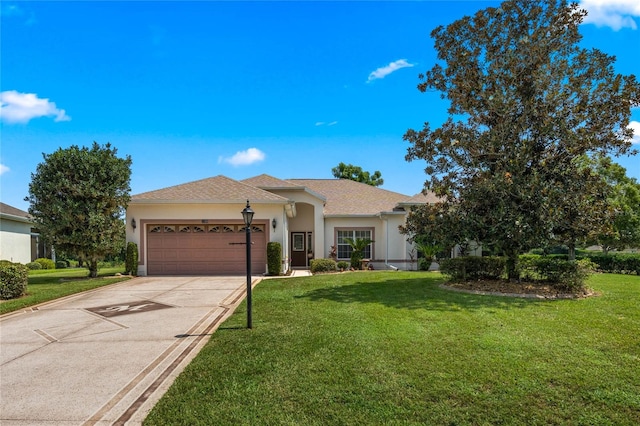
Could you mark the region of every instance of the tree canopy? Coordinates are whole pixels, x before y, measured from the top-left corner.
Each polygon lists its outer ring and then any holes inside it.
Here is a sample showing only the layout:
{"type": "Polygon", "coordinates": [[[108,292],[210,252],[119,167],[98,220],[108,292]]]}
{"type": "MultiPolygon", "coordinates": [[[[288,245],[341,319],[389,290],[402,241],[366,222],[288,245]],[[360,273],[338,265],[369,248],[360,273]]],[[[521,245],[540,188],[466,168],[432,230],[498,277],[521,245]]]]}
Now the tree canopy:
{"type": "Polygon", "coordinates": [[[610,229],[591,238],[590,242],[601,245],[605,252],[613,249],[622,250],[628,247],[640,247],[640,184],[635,178],[631,178],[626,175],[626,169],[607,157],[603,157],[593,162],[593,167],[606,185],[606,195],[610,210],[610,229]]]}
{"type": "Polygon", "coordinates": [[[335,178],[342,179],[347,179],[367,184],[375,187],[382,185],[384,181],[381,176],[381,171],[375,171],[372,175],[369,171],[364,171],[361,167],[341,162],[336,167],[332,168],[332,173],[335,178]]]}
{"type": "Polygon", "coordinates": [[[103,147],[94,142],[92,148],[73,146],[66,149],[60,148],[52,154],[43,154],[44,161],[38,165],[29,186],[29,195],[25,200],[30,202],[29,212],[32,216],[44,240],[65,253],[76,255],[80,259],[87,262],[91,277],[97,276],[97,264],[105,255],[117,253],[124,245],[123,235],[124,223],[123,218],[124,212],[130,199],[131,157],[118,158],[116,149],[108,143],[103,147]]]}
{"type": "Polygon", "coordinates": [[[408,130],[403,138],[410,143],[406,157],[408,161],[422,159],[427,162],[425,187],[443,199],[437,206],[439,215],[453,215],[457,219],[446,221],[454,226],[458,239],[474,240],[504,253],[508,258],[507,266],[510,279],[517,278],[517,255],[529,248],[559,239],[569,244],[605,222],[596,220],[603,206],[599,182],[581,160],[585,156],[631,153],[632,130],[629,126],[630,108],[640,104],[640,87],[634,75],[622,75],[614,73],[615,58],[596,49],[580,48],[579,26],[586,14],[577,4],[569,4],[564,0],[511,0],[432,30],[439,62],[420,77],[419,91],[436,90],[449,102],[449,118],[439,127],[433,130],[427,121],[421,130],[408,130]]]}

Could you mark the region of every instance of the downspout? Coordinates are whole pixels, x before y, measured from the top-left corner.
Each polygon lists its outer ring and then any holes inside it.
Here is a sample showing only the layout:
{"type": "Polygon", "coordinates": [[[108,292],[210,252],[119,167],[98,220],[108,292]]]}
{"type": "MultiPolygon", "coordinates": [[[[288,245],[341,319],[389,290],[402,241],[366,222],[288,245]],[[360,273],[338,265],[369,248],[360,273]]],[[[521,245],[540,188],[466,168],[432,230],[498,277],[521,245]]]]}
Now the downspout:
{"type": "Polygon", "coordinates": [[[380,218],[384,221],[385,221],[385,239],[386,243],[385,262],[385,266],[389,269],[396,271],[398,270],[398,267],[396,267],[388,263],[389,240],[389,232],[388,217],[384,216],[381,212],[380,214],[380,218]]]}
{"type": "Polygon", "coordinates": [[[287,237],[288,227],[288,223],[287,219],[286,208],[283,208],[282,221],[282,239],[283,243],[282,245],[284,253],[283,254],[283,259],[285,259],[285,263],[283,266],[283,272],[286,276],[290,268],[290,259],[288,258],[289,252],[289,242],[287,237]]]}

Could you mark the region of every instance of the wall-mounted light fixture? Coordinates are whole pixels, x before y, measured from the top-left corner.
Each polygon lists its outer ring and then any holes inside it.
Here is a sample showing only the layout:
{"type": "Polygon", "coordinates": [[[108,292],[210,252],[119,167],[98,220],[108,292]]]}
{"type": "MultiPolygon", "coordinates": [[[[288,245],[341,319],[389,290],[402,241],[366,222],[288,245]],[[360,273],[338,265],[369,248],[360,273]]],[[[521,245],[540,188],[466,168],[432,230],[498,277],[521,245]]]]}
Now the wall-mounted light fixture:
{"type": "Polygon", "coordinates": [[[131,221],[131,225],[134,231],[135,231],[135,230],[137,226],[135,219],[136,218],[132,218],[131,221]]]}
{"type": "Polygon", "coordinates": [[[275,218],[274,217],[272,220],[272,226],[275,231],[277,224],[277,222],[275,218]]]}

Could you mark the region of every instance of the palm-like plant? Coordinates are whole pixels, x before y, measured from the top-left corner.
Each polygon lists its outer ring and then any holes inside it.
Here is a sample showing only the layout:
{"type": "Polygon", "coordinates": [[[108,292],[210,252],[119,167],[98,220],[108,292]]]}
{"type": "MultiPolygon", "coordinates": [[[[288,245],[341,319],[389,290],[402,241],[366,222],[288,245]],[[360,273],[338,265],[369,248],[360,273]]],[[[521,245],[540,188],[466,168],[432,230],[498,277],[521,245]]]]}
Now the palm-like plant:
{"type": "Polygon", "coordinates": [[[350,261],[352,268],[357,269],[361,268],[361,262],[364,256],[364,251],[369,244],[373,242],[373,240],[366,238],[356,238],[355,240],[351,238],[345,238],[345,242],[351,246],[352,250],[350,261]]]}

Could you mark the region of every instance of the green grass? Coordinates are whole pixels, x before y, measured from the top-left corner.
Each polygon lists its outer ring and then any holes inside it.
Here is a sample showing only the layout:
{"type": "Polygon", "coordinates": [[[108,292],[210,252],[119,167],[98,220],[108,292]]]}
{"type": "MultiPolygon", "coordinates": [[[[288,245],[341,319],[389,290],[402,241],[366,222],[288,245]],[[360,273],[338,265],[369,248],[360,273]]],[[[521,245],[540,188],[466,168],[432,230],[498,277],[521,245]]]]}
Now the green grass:
{"type": "Polygon", "coordinates": [[[263,281],[254,291],[253,330],[245,330],[246,312],[244,304],[224,323],[147,417],[144,425],[269,424],[350,425],[377,424],[482,425],[517,424],[634,425],[640,423],[640,276],[598,275],[591,278],[589,284],[603,295],[586,299],[549,301],[461,294],[440,289],[441,277],[433,273],[400,272],[361,272],[263,281]]]}
{"type": "Polygon", "coordinates": [[[106,285],[129,279],[129,277],[114,277],[113,275],[118,272],[122,272],[123,267],[115,267],[113,268],[103,268],[98,271],[98,278],[92,279],[88,278],[88,270],[84,268],[41,270],[30,271],[27,289],[27,295],[17,299],[6,300],[0,301],[0,314],[4,314],[65,296],[92,289],[106,285]]]}

